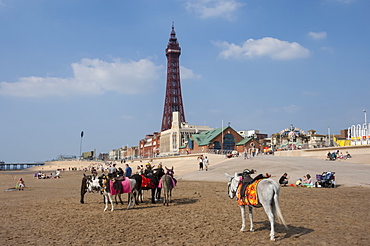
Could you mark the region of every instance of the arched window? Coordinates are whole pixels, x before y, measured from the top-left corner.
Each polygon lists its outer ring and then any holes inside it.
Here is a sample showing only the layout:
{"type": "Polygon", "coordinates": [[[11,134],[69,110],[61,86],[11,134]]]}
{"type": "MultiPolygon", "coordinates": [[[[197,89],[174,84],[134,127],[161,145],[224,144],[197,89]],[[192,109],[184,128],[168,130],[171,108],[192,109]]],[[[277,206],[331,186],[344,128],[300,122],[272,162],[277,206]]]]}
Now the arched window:
{"type": "Polygon", "coordinates": [[[221,143],[219,141],[215,141],[214,143],[213,141],[214,147],[214,149],[216,149],[220,150],[221,148],[221,143]]]}
{"type": "Polygon", "coordinates": [[[233,135],[229,133],[227,134],[225,134],[223,140],[223,149],[226,150],[234,150],[235,144],[235,139],[233,135]]]}

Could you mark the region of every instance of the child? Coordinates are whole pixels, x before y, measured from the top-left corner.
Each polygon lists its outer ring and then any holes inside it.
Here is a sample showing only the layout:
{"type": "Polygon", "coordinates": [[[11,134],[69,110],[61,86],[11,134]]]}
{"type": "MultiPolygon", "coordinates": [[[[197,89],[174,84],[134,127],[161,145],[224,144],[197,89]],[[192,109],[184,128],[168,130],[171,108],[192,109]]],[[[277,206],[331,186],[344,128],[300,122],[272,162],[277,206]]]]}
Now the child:
{"type": "Polygon", "coordinates": [[[18,181],[17,186],[18,190],[24,190],[25,184],[22,178],[21,177],[18,181]]]}

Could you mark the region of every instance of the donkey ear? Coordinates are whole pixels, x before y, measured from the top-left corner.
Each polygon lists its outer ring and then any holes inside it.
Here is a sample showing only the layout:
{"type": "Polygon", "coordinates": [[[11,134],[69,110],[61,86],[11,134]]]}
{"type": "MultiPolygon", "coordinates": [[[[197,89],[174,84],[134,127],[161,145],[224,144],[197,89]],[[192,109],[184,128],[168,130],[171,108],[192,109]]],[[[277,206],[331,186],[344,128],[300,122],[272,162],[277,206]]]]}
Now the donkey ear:
{"type": "Polygon", "coordinates": [[[233,177],[227,173],[225,173],[226,176],[229,180],[230,181],[233,177]]]}
{"type": "Polygon", "coordinates": [[[172,166],[171,170],[173,170],[175,168],[172,166]]]}

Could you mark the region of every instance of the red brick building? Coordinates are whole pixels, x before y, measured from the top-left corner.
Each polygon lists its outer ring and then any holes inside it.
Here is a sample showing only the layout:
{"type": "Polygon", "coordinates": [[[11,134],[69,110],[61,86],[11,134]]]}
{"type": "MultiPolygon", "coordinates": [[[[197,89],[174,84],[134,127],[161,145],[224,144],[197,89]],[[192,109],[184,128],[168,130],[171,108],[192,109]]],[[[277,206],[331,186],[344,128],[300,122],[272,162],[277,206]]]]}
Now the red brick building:
{"type": "Polygon", "coordinates": [[[154,134],[147,134],[145,138],[140,140],[139,143],[139,156],[142,158],[152,158],[157,156],[158,154],[159,156],[160,144],[160,133],[156,132],[152,133],[154,134]]]}
{"type": "Polygon", "coordinates": [[[231,152],[235,150],[239,152],[244,152],[245,149],[260,149],[260,143],[253,138],[243,138],[239,133],[229,126],[225,127],[207,131],[197,134],[193,134],[186,146],[182,147],[190,153],[214,152],[219,153],[224,153],[231,152]]]}

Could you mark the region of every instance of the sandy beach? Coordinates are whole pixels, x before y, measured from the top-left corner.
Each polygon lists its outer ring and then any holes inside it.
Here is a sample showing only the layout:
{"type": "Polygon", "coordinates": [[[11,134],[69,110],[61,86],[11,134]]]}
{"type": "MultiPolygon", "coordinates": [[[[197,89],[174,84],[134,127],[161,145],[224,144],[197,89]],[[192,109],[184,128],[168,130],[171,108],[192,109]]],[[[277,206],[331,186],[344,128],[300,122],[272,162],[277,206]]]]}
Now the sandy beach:
{"type": "MultiPolygon", "coordinates": [[[[370,223],[368,209],[370,203],[368,174],[370,170],[370,165],[343,161],[332,162],[313,158],[261,156],[246,160],[240,158],[226,159],[222,156],[210,155],[210,171],[198,171],[198,165],[195,156],[154,160],[155,165],[162,161],[164,166],[175,168],[175,175],[178,180],[178,185],[173,192],[173,202],[166,208],[161,203],[155,204],[149,203],[149,193],[145,192],[145,202],[130,210],[126,210],[126,205],[117,205],[115,211],[103,212],[104,207],[101,194],[85,194],[85,204],[79,204],[81,179],[84,171],[63,171],[60,179],[48,179],[40,180],[33,178],[33,173],[40,171],[36,168],[24,171],[0,172],[0,198],[2,202],[2,217],[0,245],[9,245],[153,245],[233,245],[255,243],[266,245],[274,244],[295,245],[299,244],[318,245],[346,245],[350,244],[367,245],[369,239],[368,230],[370,223]],[[292,182],[308,173],[313,176],[324,171],[336,171],[337,189],[281,187],[280,196],[281,208],[289,229],[288,231],[281,224],[276,225],[276,242],[269,242],[269,224],[263,209],[254,209],[255,232],[240,232],[241,222],[240,211],[235,200],[229,199],[226,192],[227,186],[226,172],[230,174],[241,171],[245,168],[257,169],[259,173],[268,172],[277,176],[272,178],[278,180],[282,173],[288,172],[292,182]],[[20,176],[26,181],[26,189],[22,191],[4,191],[14,186],[20,176]]],[[[74,166],[70,163],[52,163],[44,167],[44,171],[52,171],[61,165],[74,166]]],[[[134,168],[139,162],[129,164],[134,168]]]]}

